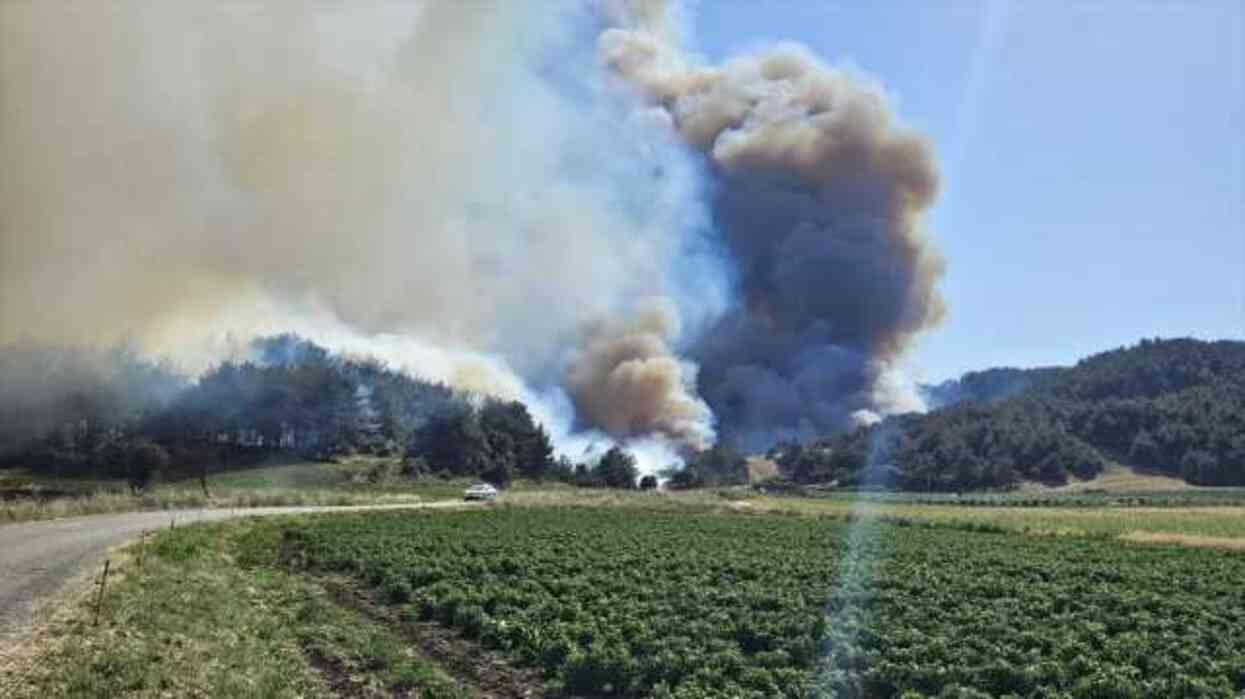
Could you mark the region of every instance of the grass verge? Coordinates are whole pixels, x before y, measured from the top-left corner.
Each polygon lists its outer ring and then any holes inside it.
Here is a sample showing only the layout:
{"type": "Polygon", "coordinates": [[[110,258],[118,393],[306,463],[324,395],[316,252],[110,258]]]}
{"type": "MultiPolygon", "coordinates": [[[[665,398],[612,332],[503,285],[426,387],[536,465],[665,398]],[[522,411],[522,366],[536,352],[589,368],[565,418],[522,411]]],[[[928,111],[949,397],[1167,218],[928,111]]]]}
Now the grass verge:
{"type": "Polygon", "coordinates": [[[408,493],[375,493],[334,490],[239,490],[213,491],[211,497],[207,497],[199,490],[161,488],[138,496],[122,493],[101,492],[83,496],[42,500],[22,500],[0,503],[0,524],[24,521],[53,519],[86,515],[155,510],[297,506],[345,506],[412,503],[422,501],[421,496],[408,493]]]}
{"type": "Polygon", "coordinates": [[[264,538],[273,525],[256,519],[223,526],[193,526],[160,533],[146,548],[142,570],[131,562],[108,588],[99,626],[93,626],[89,596],[76,602],[76,608],[44,633],[33,659],[18,676],[6,678],[5,697],[128,697],[169,696],[228,697],[387,696],[466,697],[472,694],[428,660],[415,654],[399,635],[356,610],[340,605],[317,583],[269,564],[275,560],[275,537],[264,538]],[[249,541],[244,551],[238,547],[240,534],[249,541]]]}
{"type": "MultiPolygon", "coordinates": [[[[378,464],[392,466],[392,460],[356,458],[344,463],[312,462],[281,463],[214,473],[209,478],[209,496],[205,496],[197,479],[182,479],[158,484],[142,495],[131,495],[122,481],[51,478],[21,470],[0,471],[0,487],[21,487],[37,494],[41,487],[78,494],[58,497],[33,497],[0,501],[0,524],[86,515],[151,510],[293,506],[341,506],[395,504],[460,499],[465,488],[479,480],[460,478],[423,477],[414,479],[392,474],[375,479],[378,464]]],[[[507,493],[562,492],[573,490],[568,486],[549,482],[538,483],[520,480],[511,485],[507,493]]],[[[393,469],[378,469],[387,475],[393,469]]]]}

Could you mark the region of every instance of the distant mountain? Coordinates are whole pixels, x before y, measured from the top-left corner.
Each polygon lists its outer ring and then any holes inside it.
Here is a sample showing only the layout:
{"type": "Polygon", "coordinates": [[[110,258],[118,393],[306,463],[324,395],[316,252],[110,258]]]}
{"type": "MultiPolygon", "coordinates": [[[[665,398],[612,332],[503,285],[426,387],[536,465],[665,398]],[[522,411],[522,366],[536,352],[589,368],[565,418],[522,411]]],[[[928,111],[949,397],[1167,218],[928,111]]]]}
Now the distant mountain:
{"type": "Polygon", "coordinates": [[[925,388],[926,396],[938,408],[928,413],[895,416],[856,432],[804,445],[784,445],[778,461],[784,473],[797,481],[895,487],[916,490],[958,490],[1005,487],[1027,480],[1061,484],[1071,477],[1094,478],[1111,461],[1179,477],[1203,485],[1245,485],[1245,341],[1154,340],[1088,357],[1074,366],[1034,369],[994,369],[966,374],[961,379],[925,388]]]}

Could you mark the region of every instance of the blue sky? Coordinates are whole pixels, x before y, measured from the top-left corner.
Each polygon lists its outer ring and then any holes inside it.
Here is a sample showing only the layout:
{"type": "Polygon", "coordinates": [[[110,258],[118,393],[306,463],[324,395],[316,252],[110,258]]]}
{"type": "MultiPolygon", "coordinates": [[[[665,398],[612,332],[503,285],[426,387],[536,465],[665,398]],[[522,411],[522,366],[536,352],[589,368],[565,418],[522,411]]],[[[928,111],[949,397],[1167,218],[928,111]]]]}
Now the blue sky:
{"type": "Polygon", "coordinates": [[[949,319],[920,342],[913,359],[924,380],[940,380],[975,368],[1070,363],[1084,355],[1154,336],[1245,338],[1245,90],[1243,86],[1245,5],[1238,0],[1173,2],[1001,2],[989,0],[899,1],[878,4],[816,0],[702,0],[694,12],[694,44],[712,61],[777,38],[802,41],[833,64],[849,65],[876,78],[894,95],[901,118],[934,140],[945,181],[929,225],[949,263],[943,288],[950,304],[949,319]]]}

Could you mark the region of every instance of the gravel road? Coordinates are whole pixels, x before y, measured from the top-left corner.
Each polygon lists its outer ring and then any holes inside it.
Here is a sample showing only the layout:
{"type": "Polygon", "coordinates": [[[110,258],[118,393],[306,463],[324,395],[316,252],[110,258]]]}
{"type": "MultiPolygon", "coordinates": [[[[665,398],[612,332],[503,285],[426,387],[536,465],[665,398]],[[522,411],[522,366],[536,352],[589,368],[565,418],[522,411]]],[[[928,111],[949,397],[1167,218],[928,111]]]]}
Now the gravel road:
{"type": "Polygon", "coordinates": [[[0,644],[18,642],[28,632],[35,612],[66,589],[66,586],[102,565],[109,549],[138,537],[142,531],[169,527],[175,519],[177,526],[197,522],[222,520],[230,517],[343,511],[462,506],[458,501],[418,504],[335,507],[283,507],[152,511],[76,517],[54,520],[0,525],[0,644]]]}

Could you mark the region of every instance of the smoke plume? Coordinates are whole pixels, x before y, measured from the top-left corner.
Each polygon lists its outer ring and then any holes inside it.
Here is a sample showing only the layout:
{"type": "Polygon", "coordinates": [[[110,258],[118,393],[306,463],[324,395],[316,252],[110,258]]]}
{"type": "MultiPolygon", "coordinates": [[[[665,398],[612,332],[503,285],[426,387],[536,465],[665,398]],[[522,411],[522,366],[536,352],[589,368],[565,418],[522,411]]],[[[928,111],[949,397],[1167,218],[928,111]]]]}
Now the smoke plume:
{"type": "Polygon", "coordinates": [[[662,439],[677,449],[705,447],[718,435],[746,446],[845,426],[854,412],[891,410],[881,387],[915,334],[936,322],[943,308],[935,287],[942,264],[919,224],[938,187],[929,147],[895,122],[878,87],[822,64],[804,49],[783,45],[715,67],[701,64],[679,46],[687,18],[664,2],[504,3],[279,3],[261,6],[120,0],[107,3],[0,3],[0,151],[9,165],[0,179],[0,342],[135,348],[195,373],[236,352],[255,337],[293,331],[338,351],[375,355],[429,379],[532,402],[559,434],[597,430],[614,439],[662,439]]]}
{"type": "Polygon", "coordinates": [[[655,433],[664,435],[687,447],[701,449],[711,446],[714,436],[710,429],[710,409],[695,393],[695,367],[675,357],[670,345],[671,339],[677,336],[677,319],[672,308],[655,302],[628,319],[606,321],[589,331],[589,338],[583,351],[572,359],[567,375],[567,384],[583,421],[617,437],[640,437],[655,433]]]}
{"type": "Polygon", "coordinates": [[[921,228],[921,217],[936,195],[938,178],[928,142],[895,123],[880,88],[822,63],[800,45],[782,45],[734,59],[719,67],[701,65],[667,42],[668,26],[612,28],[599,41],[602,59],[661,111],[686,143],[707,158],[713,180],[712,217],[729,250],[738,282],[737,302],[689,350],[701,366],[699,389],[716,413],[722,433],[739,445],[761,448],[782,438],[804,437],[845,427],[868,411],[920,406],[913,392],[895,395],[894,366],[917,333],[939,322],[944,308],[936,287],[943,261],[921,228]]]}

